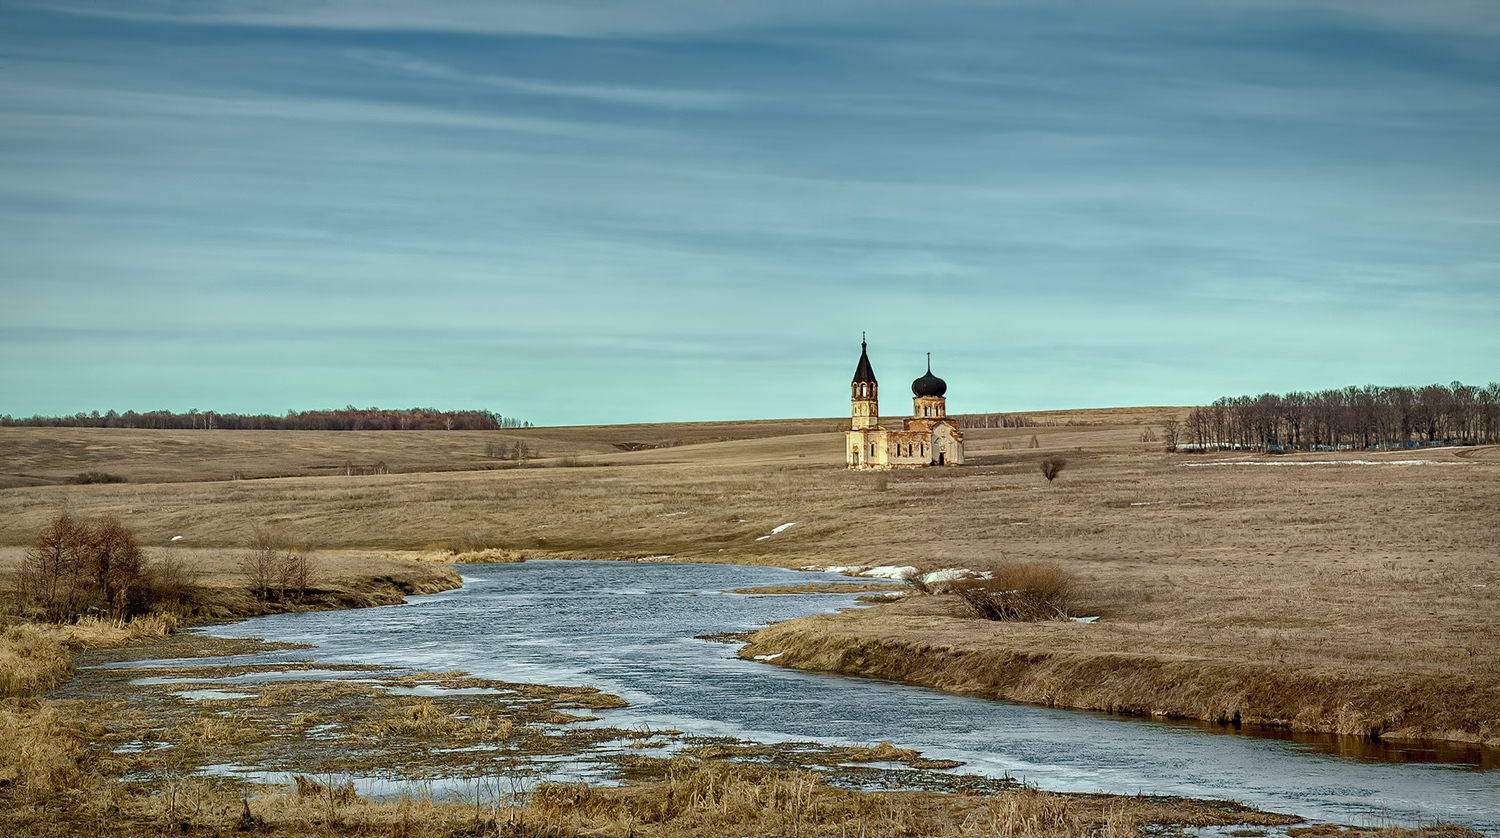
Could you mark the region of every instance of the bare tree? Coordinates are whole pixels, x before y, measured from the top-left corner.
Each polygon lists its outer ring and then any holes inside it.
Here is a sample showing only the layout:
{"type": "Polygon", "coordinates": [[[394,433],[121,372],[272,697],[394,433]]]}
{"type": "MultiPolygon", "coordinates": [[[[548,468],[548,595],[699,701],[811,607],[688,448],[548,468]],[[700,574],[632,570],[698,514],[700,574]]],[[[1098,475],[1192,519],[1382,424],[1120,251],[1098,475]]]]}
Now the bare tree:
{"type": "Polygon", "coordinates": [[[1065,467],[1067,462],[1064,458],[1056,456],[1052,456],[1044,459],[1040,462],[1040,469],[1042,474],[1051,483],[1056,477],[1065,467]]]}
{"type": "Polygon", "coordinates": [[[1181,431],[1181,424],[1179,419],[1174,416],[1172,417],[1165,417],[1158,421],[1163,430],[1162,435],[1168,451],[1176,451],[1181,431]]]}
{"type": "Polygon", "coordinates": [[[1029,446],[1027,447],[1035,449],[1040,447],[1039,439],[1034,433],[1030,439],[1029,446]]]}
{"type": "Polygon", "coordinates": [[[132,531],[112,517],[106,517],[90,530],[88,557],[89,582],[95,599],[102,600],[102,606],[117,616],[124,616],[131,611],[130,602],[132,595],[138,593],[143,583],[144,557],[132,531]]]}
{"type": "Polygon", "coordinates": [[[305,595],[311,580],[312,560],[313,550],[309,547],[301,545],[292,545],[282,552],[279,570],[279,585],[284,596],[291,596],[300,601],[305,595]]]}
{"type": "Polygon", "coordinates": [[[252,535],[251,544],[251,553],[244,566],[244,570],[248,578],[250,590],[263,600],[270,600],[273,590],[277,585],[279,575],[281,539],[269,532],[257,529],[252,535]]]}
{"type": "Polygon", "coordinates": [[[17,577],[17,588],[23,603],[41,608],[47,620],[73,620],[89,611],[101,611],[117,617],[127,617],[145,610],[151,597],[153,581],[149,577],[144,554],[132,531],[115,519],[108,517],[95,523],[62,514],[57,516],[37,535],[22,561],[17,577]]]}
{"type": "Polygon", "coordinates": [[[89,533],[87,525],[78,521],[65,513],[57,516],[38,534],[23,559],[19,574],[18,585],[23,598],[41,605],[51,616],[72,608],[65,606],[65,601],[73,598],[76,577],[84,566],[89,533]]]}

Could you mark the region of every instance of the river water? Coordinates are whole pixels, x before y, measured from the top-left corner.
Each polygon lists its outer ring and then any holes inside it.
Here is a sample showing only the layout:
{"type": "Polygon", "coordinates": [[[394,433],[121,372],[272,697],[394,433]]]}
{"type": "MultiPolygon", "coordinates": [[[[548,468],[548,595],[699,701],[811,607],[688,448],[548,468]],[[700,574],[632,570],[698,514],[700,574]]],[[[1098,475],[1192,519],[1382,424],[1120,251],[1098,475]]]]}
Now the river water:
{"type": "Polygon", "coordinates": [[[694,639],[694,635],[752,629],[767,623],[852,606],[850,594],[754,596],[731,593],[734,588],[849,580],[839,575],[731,565],[536,561],[516,564],[462,566],[464,588],[415,598],[407,604],[361,610],[275,615],[211,629],[214,635],[314,644],[297,655],[328,663],[368,663],[435,671],[466,670],[478,677],[515,682],[594,686],[625,698],[632,706],[600,714],[609,726],[667,729],[769,742],[810,740],[867,746],[882,741],[966,764],[955,771],[1018,777],[1050,790],[1232,798],[1261,808],[1354,825],[1407,825],[1449,820],[1500,837],[1500,770],[1478,770],[1477,752],[1355,749],[1333,737],[1302,739],[1227,733],[1213,726],[1159,722],[961,697],[888,682],[802,672],[737,659],[734,646],[694,639]]]}

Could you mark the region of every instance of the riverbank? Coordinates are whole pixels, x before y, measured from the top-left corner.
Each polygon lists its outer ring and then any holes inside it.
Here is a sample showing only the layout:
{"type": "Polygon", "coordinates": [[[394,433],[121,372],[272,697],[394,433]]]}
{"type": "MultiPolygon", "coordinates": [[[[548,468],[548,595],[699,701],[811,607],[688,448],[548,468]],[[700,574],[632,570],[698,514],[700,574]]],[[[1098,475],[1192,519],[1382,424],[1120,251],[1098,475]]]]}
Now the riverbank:
{"type": "MultiPolygon", "coordinates": [[[[83,669],[43,699],[15,694],[0,709],[0,731],[12,747],[0,765],[0,832],[33,835],[154,835],[162,832],[287,831],[310,835],[571,835],[706,836],[732,829],[761,834],[962,836],[1017,833],[1043,825],[1048,836],[1125,836],[1186,826],[1285,828],[1300,820],[1223,801],[1049,793],[1008,780],[926,774],[919,769],[943,766],[887,743],[867,748],[751,743],[648,730],[580,726],[594,711],[623,705],[618,698],[587,688],[505,683],[468,677],[464,672],[410,673],[379,666],[318,664],[296,657],[296,648],[173,632],[170,619],[154,618],[123,625],[12,626],[5,640],[32,634],[49,644],[53,659],[76,656],[83,669]],[[613,764],[627,782],[617,787],[535,783],[537,772],[557,758],[612,747],[613,764]],[[373,798],[364,784],[371,777],[413,779],[427,789],[457,788],[452,797],[409,791],[373,798]],[[855,791],[839,785],[900,786],[902,791],[855,791]],[[677,755],[656,756],[671,741],[677,755]],[[911,767],[861,769],[865,763],[911,767]]],[[[389,583],[389,567],[329,595],[335,603],[389,583]]],[[[1418,835],[1470,836],[1451,829],[1418,835]]]]}
{"type": "Polygon", "coordinates": [[[1213,644],[1200,637],[1192,649],[1157,626],[1063,621],[1004,623],[976,619],[954,594],[912,595],[866,608],[789,620],[751,634],[739,656],[790,668],[892,680],[968,695],[1056,707],[1211,722],[1235,727],[1260,725],[1394,742],[1443,741],[1500,749],[1500,686],[1489,673],[1454,671],[1442,666],[1381,669],[1337,665],[1324,656],[1306,654],[1274,644],[1213,644]]]}

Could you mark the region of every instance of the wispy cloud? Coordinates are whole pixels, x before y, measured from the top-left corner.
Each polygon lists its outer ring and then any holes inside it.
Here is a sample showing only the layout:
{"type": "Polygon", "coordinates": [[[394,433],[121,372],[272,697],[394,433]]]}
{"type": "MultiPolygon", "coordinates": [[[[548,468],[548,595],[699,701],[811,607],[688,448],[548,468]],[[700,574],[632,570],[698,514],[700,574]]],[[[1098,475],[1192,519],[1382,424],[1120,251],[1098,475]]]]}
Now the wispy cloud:
{"type": "MultiPolygon", "coordinates": [[[[533,35],[582,38],[676,38],[707,34],[782,29],[804,25],[837,25],[905,14],[919,21],[951,13],[1057,8],[1056,0],[817,0],[754,2],[739,0],[477,0],[287,0],[61,0],[19,0],[18,5],[82,15],[177,23],[365,31],[414,31],[533,35]]],[[[1091,28],[1117,16],[1167,22],[1202,13],[1258,19],[1274,24],[1295,16],[1320,15],[1368,25],[1466,35],[1500,33],[1500,6],[1489,0],[1220,0],[1208,7],[1199,0],[1148,0],[1124,5],[1107,1],[1070,3],[1063,11],[1075,17],[1080,28],[1091,28]]]]}
{"type": "Polygon", "coordinates": [[[715,109],[733,106],[744,100],[743,95],[722,91],[707,91],[675,88],[573,83],[462,71],[452,66],[405,54],[388,51],[361,49],[346,52],[350,57],[375,65],[423,77],[491,87],[532,95],[581,99],[624,105],[664,108],[715,109]]]}

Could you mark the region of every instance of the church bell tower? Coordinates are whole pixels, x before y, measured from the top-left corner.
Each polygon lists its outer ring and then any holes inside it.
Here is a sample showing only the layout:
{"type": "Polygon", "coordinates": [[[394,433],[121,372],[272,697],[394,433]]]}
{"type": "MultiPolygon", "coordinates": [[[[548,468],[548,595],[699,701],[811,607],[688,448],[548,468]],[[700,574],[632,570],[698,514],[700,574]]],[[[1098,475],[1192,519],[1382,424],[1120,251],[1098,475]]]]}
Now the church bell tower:
{"type": "Polygon", "coordinates": [[[878,385],[866,352],[866,344],[862,336],[861,355],[852,380],[852,429],[859,430],[878,427],[878,402],[877,395],[878,385]]]}

